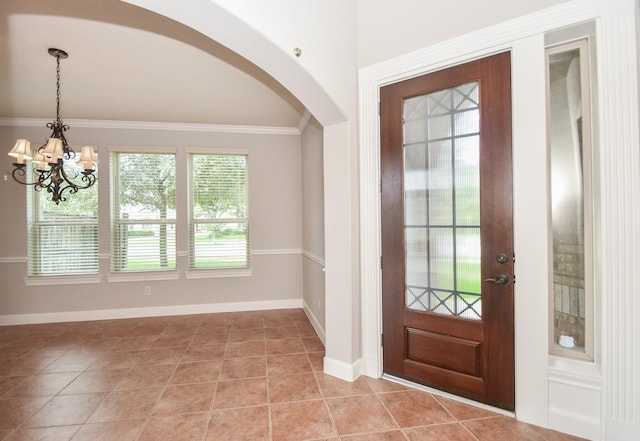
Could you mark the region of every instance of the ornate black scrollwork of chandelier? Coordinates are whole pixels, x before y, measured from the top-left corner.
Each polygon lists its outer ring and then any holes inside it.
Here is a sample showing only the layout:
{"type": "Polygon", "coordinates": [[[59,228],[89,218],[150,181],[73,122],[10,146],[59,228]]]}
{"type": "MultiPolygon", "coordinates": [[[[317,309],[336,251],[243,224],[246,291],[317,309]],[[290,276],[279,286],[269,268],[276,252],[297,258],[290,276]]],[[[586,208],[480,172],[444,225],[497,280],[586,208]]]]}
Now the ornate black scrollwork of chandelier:
{"type": "Polygon", "coordinates": [[[56,204],[67,199],[65,193],[74,194],[80,190],[89,188],[96,182],[95,167],[99,161],[93,147],[88,146],[82,147],[79,157],[76,161],[76,152],[69,146],[64,133],[70,128],[60,119],[60,59],[66,59],[69,55],[61,49],[49,48],[48,51],[51,56],[55,57],[57,66],[56,73],[56,119],[45,126],[53,131],[46,143],[32,151],[30,142],[25,139],[18,139],[14,147],[8,154],[15,159],[12,175],[15,181],[24,185],[31,185],[38,191],[46,189],[56,204]],[[26,176],[27,163],[30,159],[34,174],[33,183],[26,176]]]}

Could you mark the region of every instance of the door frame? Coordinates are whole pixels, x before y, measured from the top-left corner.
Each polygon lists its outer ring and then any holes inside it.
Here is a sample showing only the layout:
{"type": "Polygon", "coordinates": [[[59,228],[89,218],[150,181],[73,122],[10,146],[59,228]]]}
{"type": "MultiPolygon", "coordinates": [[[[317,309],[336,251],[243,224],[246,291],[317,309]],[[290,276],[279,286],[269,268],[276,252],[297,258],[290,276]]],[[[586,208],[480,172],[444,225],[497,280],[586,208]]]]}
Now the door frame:
{"type": "MultiPolygon", "coordinates": [[[[578,21],[574,10],[562,15],[552,8],[538,13],[544,18],[515,20],[501,26],[502,32],[497,32],[495,28],[487,28],[391,60],[387,62],[361,69],[359,73],[360,89],[360,206],[361,230],[360,256],[361,270],[362,368],[363,375],[380,378],[383,372],[381,339],[382,325],[381,234],[379,89],[384,86],[506,51],[512,52],[512,143],[514,151],[514,244],[516,255],[520,254],[515,267],[529,263],[543,274],[547,271],[547,249],[519,248],[523,234],[523,227],[547,224],[546,212],[542,211],[522,225],[516,199],[519,177],[536,179],[532,172],[546,169],[546,159],[517,156],[517,150],[535,151],[537,145],[546,145],[544,102],[538,102],[545,90],[543,64],[531,59],[530,54],[540,51],[542,61],[544,50],[544,37],[538,23],[548,23],[550,28],[557,28],[578,21]],[[539,115],[541,130],[533,133],[529,130],[530,121],[523,117],[523,106],[539,115]],[[522,96],[516,89],[529,79],[540,83],[527,88],[526,96],[522,96]],[[532,251],[529,258],[521,255],[532,251]]],[[[530,301],[535,296],[521,295],[525,283],[529,283],[528,292],[547,292],[547,278],[527,280],[518,273],[518,284],[514,287],[515,311],[514,321],[516,346],[516,395],[515,410],[521,420],[544,426],[548,420],[548,356],[546,342],[548,333],[547,324],[547,296],[541,301],[530,301]],[[525,352],[522,348],[525,344],[530,345],[525,352]],[[518,325],[527,322],[527,328],[518,325]]],[[[542,236],[529,239],[534,243],[547,242],[546,232],[542,236]]],[[[544,177],[537,178],[543,190],[547,184],[544,177]]],[[[535,202],[546,206],[546,192],[542,192],[544,200],[535,202]]]]}

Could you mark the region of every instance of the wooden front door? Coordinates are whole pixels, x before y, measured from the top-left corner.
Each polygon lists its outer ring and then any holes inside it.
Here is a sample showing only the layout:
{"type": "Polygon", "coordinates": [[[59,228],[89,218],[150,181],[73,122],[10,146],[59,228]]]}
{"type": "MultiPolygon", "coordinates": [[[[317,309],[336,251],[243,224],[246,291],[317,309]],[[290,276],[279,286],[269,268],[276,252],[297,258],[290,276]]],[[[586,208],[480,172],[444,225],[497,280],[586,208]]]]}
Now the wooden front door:
{"type": "Polygon", "coordinates": [[[381,163],[383,330],[383,369],[386,373],[510,410],[514,409],[514,344],[512,176],[510,54],[506,52],[381,88],[381,163]]]}

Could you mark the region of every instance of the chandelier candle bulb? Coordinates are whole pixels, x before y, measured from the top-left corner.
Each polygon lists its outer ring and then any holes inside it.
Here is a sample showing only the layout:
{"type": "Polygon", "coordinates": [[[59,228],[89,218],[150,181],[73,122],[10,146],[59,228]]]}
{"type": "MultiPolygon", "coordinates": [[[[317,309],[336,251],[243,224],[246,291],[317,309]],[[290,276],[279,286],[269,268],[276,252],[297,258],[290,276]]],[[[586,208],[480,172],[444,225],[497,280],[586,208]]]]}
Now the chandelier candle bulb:
{"type": "Polygon", "coordinates": [[[16,158],[16,163],[20,164],[24,164],[24,161],[32,159],[31,153],[31,144],[28,140],[24,139],[18,139],[14,147],[9,153],[9,155],[16,158]]]}
{"type": "Polygon", "coordinates": [[[42,153],[43,155],[49,163],[54,164],[58,162],[58,159],[63,157],[64,153],[62,140],[55,138],[49,138],[46,147],[42,153]]]}
{"type": "Polygon", "coordinates": [[[83,166],[85,170],[92,170],[94,165],[99,163],[98,158],[97,160],[97,155],[94,150],[92,146],[85,146],[81,148],[81,152],[79,160],[77,162],[78,164],[83,166]]]}
{"type": "Polygon", "coordinates": [[[37,151],[34,156],[32,162],[32,164],[36,170],[45,171],[48,165],[47,159],[43,156],[41,152],[37,151]]]}

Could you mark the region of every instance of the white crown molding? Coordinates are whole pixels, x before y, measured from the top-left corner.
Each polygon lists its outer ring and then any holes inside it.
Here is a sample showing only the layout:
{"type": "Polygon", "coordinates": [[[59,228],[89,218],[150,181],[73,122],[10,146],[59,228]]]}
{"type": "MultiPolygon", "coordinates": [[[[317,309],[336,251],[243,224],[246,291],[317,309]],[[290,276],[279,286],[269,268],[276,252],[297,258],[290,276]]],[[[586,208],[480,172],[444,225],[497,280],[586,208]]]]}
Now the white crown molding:
{"type": "Polygon", "coordinates": [[[300,133],[302,133],[308,124],[312,115],[309,111],[305,109],[305,111],[302,116],[298,124],[297,129],[300,133]]]}
{"type": "MultiPolygon", "coordinates": [[[[180,131],[185,132],[250,134],[265,135],[279,135],[298,136],[302,133],[297,127],[253,126],[186,123],[174,123],[131,121],[68,119],[63,122],[74,128],[113,129],[148,130],[180,131]]],[[[0,126],[35,127],[45,127],[47,123],[52,122],[48,119],[32,118],[0,118],[0,126]]]]}

